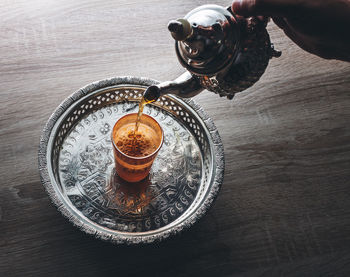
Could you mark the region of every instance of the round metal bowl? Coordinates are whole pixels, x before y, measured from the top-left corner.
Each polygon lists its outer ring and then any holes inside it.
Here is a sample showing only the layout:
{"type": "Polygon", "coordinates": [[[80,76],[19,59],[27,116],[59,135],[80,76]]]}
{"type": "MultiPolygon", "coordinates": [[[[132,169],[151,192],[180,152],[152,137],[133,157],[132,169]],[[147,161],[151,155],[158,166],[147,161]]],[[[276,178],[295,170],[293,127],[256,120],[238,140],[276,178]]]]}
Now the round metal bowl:
{"type": "Polygon", "coordinates": [[[223,146],[218,132],[213,122],[193,100],[184,100],[170,95],[162,97],[157,101],[146,106],[144,112],[157,120],[164,130],[164,143],[153,165],[149,177],[138,183],[128,184],[118,177],[115,171],[110,134],[114,123],[123,115],[137,111],[139,102],[145,89],[149,86],[158,82],[149,79],[130,77],[117,77],[96,82],[86,86],[70,96],[57,108],[48,121],[42,133],[39,150],[39,169],[42,182],[52,201],[61,213],[84,232],[114,243],[125,244],[149,243],[162,240],[191,226],[203,216],[209,208],[217,195],[223,181],[224,165],[224,155],[223,146]]]}

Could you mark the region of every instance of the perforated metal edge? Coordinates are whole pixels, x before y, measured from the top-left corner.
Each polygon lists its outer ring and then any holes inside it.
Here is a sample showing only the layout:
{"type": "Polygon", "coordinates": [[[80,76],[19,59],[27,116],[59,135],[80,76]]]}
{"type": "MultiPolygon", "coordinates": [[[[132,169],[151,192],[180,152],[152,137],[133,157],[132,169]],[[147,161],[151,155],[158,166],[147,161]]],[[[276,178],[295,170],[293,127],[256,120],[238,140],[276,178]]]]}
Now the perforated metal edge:
{"type": "Polygon", "coordinates": [[[60,198],[58,197],[51,181],[49,171],[48,173],[47,148],[52,129],[56,122],[68,108],[68,107],[81,98],[99,89],[117,85],[136,85],[147,86],[160,83],[151,79],[140,77],[125,76],[123,77],[115,77],[94,82],[78,90],[62,102],[51,115],[44,128],[40,140],[38,154],[38,162],[41,181],[49,196],[52,202],[63,215],[75,226],[86,233],[94,236],[100,239],[117,244],[146,244],[161,241],[169,237],[177,234],[190,227],[201,218],[209,209],[217,196],[223,182],[225,164],[224,157],[224,151],[222,141],[215,125],[211,118],[206,114],[202,108],[191,99],[180,99],[184,102],[194,109],[194,110],[203,121],[209,132],[210,138],[213,144],[215,169],[214,171],[214,180],[203,203],[193,214],[182,222],[171,229],[156,234],[143,236],[128,237],[118,234],[108,234],[104,232],[95,230],[92,226],[84,222],[78,217],[71,213],[60,198]]]}

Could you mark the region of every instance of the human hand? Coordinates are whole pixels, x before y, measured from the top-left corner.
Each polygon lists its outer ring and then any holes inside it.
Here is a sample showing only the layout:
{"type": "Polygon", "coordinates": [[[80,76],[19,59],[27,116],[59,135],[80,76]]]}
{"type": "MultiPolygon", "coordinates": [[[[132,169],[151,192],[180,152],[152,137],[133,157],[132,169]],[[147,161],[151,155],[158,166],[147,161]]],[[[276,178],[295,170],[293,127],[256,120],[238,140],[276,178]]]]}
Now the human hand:
{"type": "Polygon", "coordinates": [[[248,17],[251,16],[270,16],[274,21],[284,32],[287,36],[303,49],[326,59],[337,59],[346,61],[350,61],[350,0],[234,0],[232,4],[232,9],[236,14],[248,17]]]}

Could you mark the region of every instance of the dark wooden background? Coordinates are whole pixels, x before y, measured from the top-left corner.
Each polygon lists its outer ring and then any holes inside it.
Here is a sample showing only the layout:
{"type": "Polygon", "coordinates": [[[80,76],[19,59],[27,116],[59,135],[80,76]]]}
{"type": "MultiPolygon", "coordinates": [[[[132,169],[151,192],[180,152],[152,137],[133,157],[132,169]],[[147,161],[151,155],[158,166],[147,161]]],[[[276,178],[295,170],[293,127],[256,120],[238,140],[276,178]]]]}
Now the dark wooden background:
{"type": "MultiPolygon", "coordinates": [[[[173,42],[166,28],[168,20],[183,16],[193,8],[210,1],[130,0],[106,1],[80,0],[2,0],[0,4],[0,239],[0,276],[153,276],[350,276],[350,63],[324,60],[303,51],[296,46],[271,22],[268,28],[276,48],[283,51],[282,57],[271,61],[265,75],[253,87],[239,94],[231,102],[206,91],[194,98],[216,122],[225,147],[226,165],[225,180],[219,196],[207,216],[190,230],[179,236],[157,245],[130,247],[111,245],[84,234],[70,224],[52,205],[40,182],[37,166],[37,149],[42,128],[52,112],[68,95],[90,82],[109,77],[125,75],[143,76],[165,81],[178,76],[183,70],[176,59],[173,42]]],[[[230,1],[217,1],[216,4],[228,5],[230,1]]]]}

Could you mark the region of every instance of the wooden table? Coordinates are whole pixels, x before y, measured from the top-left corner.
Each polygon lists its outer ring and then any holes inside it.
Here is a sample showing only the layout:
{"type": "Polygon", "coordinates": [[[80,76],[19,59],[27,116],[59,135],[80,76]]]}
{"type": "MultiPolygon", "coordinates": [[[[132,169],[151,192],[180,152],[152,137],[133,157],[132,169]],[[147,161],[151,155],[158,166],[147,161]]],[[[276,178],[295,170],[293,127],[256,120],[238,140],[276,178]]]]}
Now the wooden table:
{"type": "MultiPolygon", "coordinates": [[[[160,0],[134,1],[52,0],[44,1],[4,1],[0,2],[0,155],[0,275],[5,276],[151,276],[350,276],[350,63],[324,60],[303,51],[293,44],[274,24],[270,23],[268,28],[276,48],[283,51],[282,58],[271,60],[266,72],[259,82],[230,101],[209,92],[204,92],[194,98],[216,122],[225,147],[226,165],[225,180],[218,198],[210,212],[196,225],[182,235],[156,245],[133,247],[111,245],[84,234],[70,224],[52,205],[40,182],[37,166],[37,149],[42,128],[53,110],[69,95],[87,83],[108,77],[125,75],[144,76],[160,80],[170,80],[184,71],[178,63],[174,49],[174,43],[166,28],[168,20],[183,16],[193,8],[210,1],[160,0]]],[[[228,5],[230,1],[221,1],[220,5],[228,5]]]]}

